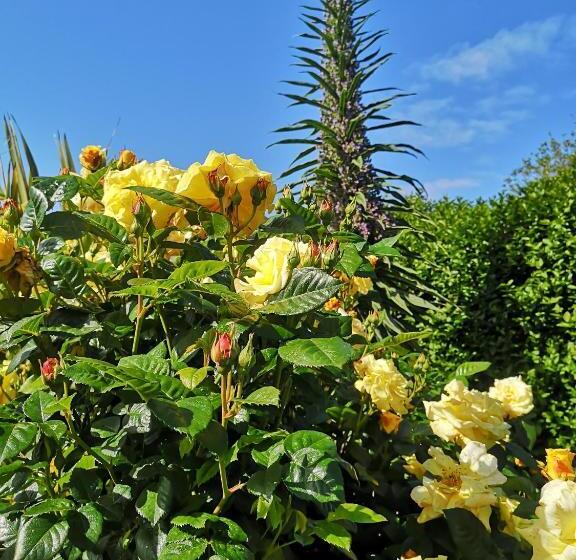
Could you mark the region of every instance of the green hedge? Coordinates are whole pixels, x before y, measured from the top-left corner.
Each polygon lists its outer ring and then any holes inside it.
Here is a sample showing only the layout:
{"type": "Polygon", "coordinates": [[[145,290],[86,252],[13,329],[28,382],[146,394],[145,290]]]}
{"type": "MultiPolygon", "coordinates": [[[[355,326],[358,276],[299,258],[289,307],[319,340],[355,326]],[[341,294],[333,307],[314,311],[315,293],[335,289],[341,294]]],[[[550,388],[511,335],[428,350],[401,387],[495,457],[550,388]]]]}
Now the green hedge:
{"type": "Polygon", "coordinates": [[[418,267],[425,280],[449,301],[438,310],[427,315],[424,325],[433,327],[434,334],[426,344],[438,382],[460,363],[469,360],[489,360],[494,364],[490,372],[497,377],[522,374],[533,384],[538,416],[548,438],[557,445],[576,445],[576,136],[562,142],[550,141],[513,176],[506,193],[487,201],[468,202],[461,199],[419,203],[432,219],[433,241],[418,241],[413,248],[425,255],[418,267]]]}

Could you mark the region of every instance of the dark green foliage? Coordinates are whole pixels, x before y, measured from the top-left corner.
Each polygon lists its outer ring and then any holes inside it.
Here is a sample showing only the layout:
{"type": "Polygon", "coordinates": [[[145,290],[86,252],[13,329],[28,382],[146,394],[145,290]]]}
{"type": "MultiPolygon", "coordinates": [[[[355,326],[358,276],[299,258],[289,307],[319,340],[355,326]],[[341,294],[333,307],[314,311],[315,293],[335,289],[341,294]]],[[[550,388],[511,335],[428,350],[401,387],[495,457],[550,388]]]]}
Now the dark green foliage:
{"type": "Polygon", "coordinates": [[[576,398],[576,141],[573,137],[563,143],[551,141],[511,179],[509,192],[489,201],[470,202],[459,200],[423,204],[431,213],[436,241],[419,243],[416,249],[422,251],[424,258],[418,268],[424,279],[450,301],[442,310],[429,314],[424,324],[431,327],[435,333],[427,340],[430,356],[441,381],[461,362],[472,359],[488,360],[494,363],[490,373],[498,377],[522,374],[533,385],[537,412],[549,437],[559,445],[575,445],[576,398]]]}

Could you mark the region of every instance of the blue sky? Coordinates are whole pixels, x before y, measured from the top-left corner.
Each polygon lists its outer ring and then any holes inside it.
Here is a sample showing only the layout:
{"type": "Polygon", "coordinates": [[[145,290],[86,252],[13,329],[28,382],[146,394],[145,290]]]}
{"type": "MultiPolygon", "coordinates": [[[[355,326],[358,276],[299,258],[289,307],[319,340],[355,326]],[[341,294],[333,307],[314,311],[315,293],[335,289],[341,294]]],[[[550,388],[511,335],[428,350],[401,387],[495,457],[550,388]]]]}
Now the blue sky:
{"type": "MultiPolygon", "coordinates": [[[[300,2],[292,0],[146,1],[53,2],[12,0],[0,3],[2,27],[0,55],[0,113],[13,112],[26,135],[44,174],[58,172],[54,135],[58,130],[67,132],[75,154],[86,143],[109,145],[112,152],[130,146],[143,159],[166,158],[181,168],[203,158],[211,148],[251,157],[263,168],[280,175],[294,154],[286,147],[265,149],[275,138],[271,131],[300,117],[278,93],[284,90],[281,80],[297,78],[297,69],[291,66],[291,48],[303,28],[298,19],[300,2]]],[[[558,136],[573,129],[576,122],[576,5],[573,0],[526,1],[522,0],[373,0],[372,6],[380,10],[372,26],[390,29],[381,46],[398,54],[374,79],[373,87],[395,86],[418,94],[395,105],[393,116],[417,120],[424,126],[403,131],[393,129],[377,137],[378,141],[409,141],[424,150],[428,158],[390,157],[386,167],[415,175],[426,185],[431,196],[489,196],[499,191],[506,176],[550,134],[558,136]]],[[[6,146],[0,145],[0,154],[5,158],[6,146]]]]}

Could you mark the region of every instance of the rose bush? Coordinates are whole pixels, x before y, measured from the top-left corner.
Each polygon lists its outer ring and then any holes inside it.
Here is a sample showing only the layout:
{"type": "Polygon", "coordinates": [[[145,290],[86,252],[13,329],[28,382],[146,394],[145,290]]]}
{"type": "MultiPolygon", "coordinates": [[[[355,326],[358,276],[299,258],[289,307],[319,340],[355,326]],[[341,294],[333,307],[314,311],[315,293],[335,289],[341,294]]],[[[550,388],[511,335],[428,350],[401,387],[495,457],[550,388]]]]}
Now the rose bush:
{"type": "Polygon", "coordinates": [[[5,560],[186,559],[287,559],[315,557],[538,560],[571,558],[575,549],[573,453],[551,448],[541,464],[530,453],[535,440],[531,389],[518,377],[497,381],[486,392],[473,388],[473,376],[487,365],[467,362],[452,372],[441,397],[426,389],[427,361],[415,344],[428,333],[389,333],[390,320],[377,304],[382,295],[381,274],[398,255],[389,239],[372,244],[352,232],[330,228],[329,207],[314,199],[297,203],[287,191],[277,200],[276,211],[267,217],[277,193],[270,175],[245,158],[211,152],[205,161],[180,171],[165,161],[140,163],[131,151],[112,160],[96,145],[82,151],[83,173],[36,179],[25,207],[6,203],[0,231],[0,299],[2,370],[0,403],[0,542],[5,560]]]}

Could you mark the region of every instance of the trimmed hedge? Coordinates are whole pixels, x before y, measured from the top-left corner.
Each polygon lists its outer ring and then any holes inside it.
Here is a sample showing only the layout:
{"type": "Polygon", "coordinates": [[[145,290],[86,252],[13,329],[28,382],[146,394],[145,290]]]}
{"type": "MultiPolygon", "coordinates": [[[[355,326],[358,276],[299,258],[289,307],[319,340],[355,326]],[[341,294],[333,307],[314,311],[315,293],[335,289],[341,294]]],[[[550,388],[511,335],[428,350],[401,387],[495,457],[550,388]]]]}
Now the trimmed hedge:
{"type": "Polygon", "coordinates": [[[521,374],[533,385],[538,415],[550,443],[576,447],[576,135],[563,142],[551,141],[544,145],[534,159],[525,162],[509,183],[507,192],[487,201],[470,202],[460,199],[418,203],[432,221],[433,241],[417,241],[412,248],[425,255],[417,266],[424,280],[449,301],[439,309],[427,315],[423,326],[432,327],[434,333],[426,344],[436,376],[443,378],[465,360],[488,360],[492,362],[491,374],[497,377],[521,374]]]}

